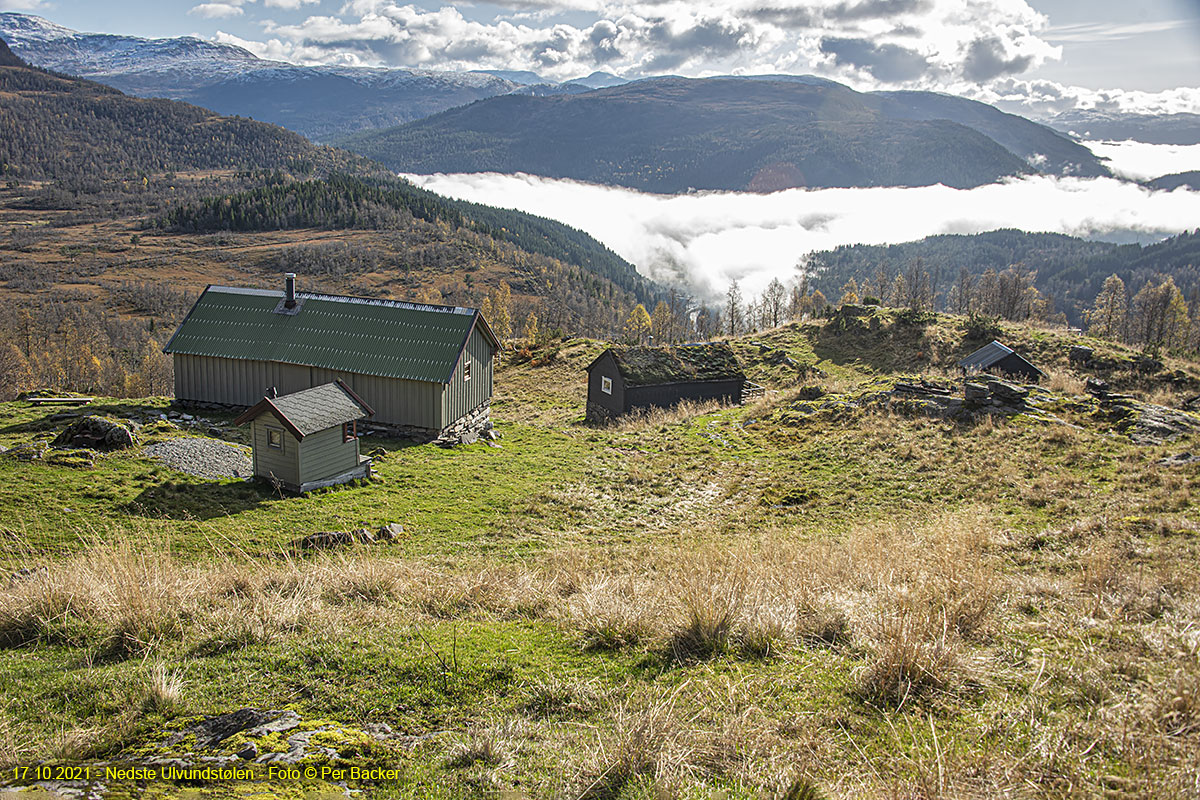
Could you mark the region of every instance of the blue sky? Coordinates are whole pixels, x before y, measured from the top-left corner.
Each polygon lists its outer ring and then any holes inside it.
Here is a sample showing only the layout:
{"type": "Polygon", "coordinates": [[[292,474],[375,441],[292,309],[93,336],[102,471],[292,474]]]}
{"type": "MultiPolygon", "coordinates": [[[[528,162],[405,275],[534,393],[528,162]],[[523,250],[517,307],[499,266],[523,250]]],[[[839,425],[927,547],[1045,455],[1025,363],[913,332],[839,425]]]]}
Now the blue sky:
{"type": "Polygon", "coordinates": [[[261,56],[306,63],[335,63],[458,69],[481,68],[533,69],[554,79],[576,77],[598,69],[633,77],[666,73],[693,75],[779,72],[824,74],[860,88],[899,87],[941,89],[992,100],[1029,96],[1046,103],[1076,101],[1133,103],[1141,94],[1188,88],[1186,104],[1200,101],[1200,0],[1092,0],[691,0],[506,0],[501,4],[384,0],[87,0],[0,0],[0,9],[29,11],[78,30],[160,37],[190,34],[242,44],[261,56]]]}

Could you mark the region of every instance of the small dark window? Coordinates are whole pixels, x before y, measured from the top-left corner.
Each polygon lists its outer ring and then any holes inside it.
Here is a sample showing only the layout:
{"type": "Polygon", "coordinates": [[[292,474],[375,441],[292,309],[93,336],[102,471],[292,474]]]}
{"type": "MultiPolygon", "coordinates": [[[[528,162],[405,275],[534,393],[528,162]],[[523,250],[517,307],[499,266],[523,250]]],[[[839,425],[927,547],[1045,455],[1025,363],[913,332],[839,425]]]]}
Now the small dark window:
{"type": "Polygon", "coordinates": [[[470,381],[472,377],[472,363],[469,358],[464,361],[464,381],[470,381]]]}
{"type": "Polygon", "coordinates": [[[352,421],[343,424],[343,441],[348,442],[357,438],[356,421],[352,421]]]}
{"type": "Polygon", "coordinates": [[[281,430],[267,428],[267,443],[270,448],[283,449],[283,438],[281,430]]]}

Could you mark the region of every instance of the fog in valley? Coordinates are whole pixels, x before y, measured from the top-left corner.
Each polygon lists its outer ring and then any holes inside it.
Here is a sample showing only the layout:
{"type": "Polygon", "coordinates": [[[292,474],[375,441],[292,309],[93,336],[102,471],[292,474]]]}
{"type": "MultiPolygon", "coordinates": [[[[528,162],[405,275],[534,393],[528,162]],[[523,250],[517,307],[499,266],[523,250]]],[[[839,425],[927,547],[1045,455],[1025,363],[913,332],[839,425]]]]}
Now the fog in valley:
{"type": "MultiPolygon", "coordinates": [[[[1107,239],[1138,238],[1141,242],[1194,229],[1200,224],[1200,191],[1155,192],[1133,183],[1112,179],[1082,179],[1033,176],[961,191],[943,186],[789,190],[768,194],[709,192],[677,196],[651,195],[633,190],[525,175],[481,174],[405,176],[426,188],[451,197],[516,209],[559,220],[592,234],[655,280],[686,285],[698,296],[714,300],[736,278],[749,293],[759,293],[773,277],[792,278],[806,254],[844,244],[905,242],[943,233],[974,233],[1005,228],[1107,239]]],[[[1184,147],[1135,143],[1108,143],[1097,148],[1117,174],[1144,177],[1200,168],[1200,146],[1184,147]]]]}

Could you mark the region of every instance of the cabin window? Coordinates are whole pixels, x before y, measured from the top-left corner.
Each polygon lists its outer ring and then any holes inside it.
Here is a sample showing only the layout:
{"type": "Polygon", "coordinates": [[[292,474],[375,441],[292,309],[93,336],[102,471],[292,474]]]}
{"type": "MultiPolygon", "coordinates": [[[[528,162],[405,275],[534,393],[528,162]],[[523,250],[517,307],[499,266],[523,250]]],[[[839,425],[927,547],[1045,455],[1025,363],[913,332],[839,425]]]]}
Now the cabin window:
{"type": "Polygon", "coordinates": [[[472,377],[472,362],[468,359],[464,360],[464,381],[470,381],[472,377]]]}
{"type": "Polygon", "coordinates": [[[283,441],[282,430],[267,428],[267,443],[270,448],[283,449],[283,441]]]}
{"type": "Polygon", "coordinates": [[[356,421],[352,421],[343,424],[343,442],[348,442],[357,438],[356,421]]]}
{"type": "Polygon", "coordinates": [[[612,381],[611,377],[602,376],[601,389],[603,393],[611,395],[612,393],[612,381]]]}

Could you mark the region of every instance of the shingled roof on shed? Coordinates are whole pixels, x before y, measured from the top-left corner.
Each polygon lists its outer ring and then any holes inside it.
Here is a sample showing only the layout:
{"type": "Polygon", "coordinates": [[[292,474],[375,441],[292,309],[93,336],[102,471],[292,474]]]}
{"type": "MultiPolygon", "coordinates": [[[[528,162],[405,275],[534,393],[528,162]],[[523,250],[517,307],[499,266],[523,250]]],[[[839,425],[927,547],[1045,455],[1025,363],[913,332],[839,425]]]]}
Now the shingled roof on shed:
{"type": "Polygon", "coordinates": [[[284,291],[208,286],[164,349],[167,353],[289,363],[380,377],[448,383],[471,333],[477,326],[494,347],[499,344],[478,309],[406,303],[397,301],[298,292],[296,308],[284,309],[284,291]]]}
{"type": "Polygon", "coordinates": [[[745,381],[744,373],[731,347],[725,342],[714,342],[666,347],[630,346],[609,348],[627,387],[672,383],[735,380],[745,381]]]}
{"type": "Polygon", "coordinates": [[[234,422],[239,425],[249,422],[264,413],[273,413],[299,440],[313,433],[372,415],[374,410],[339,380],[315,387],[275,398],[266,397],[238,417],[234,422]]]}

